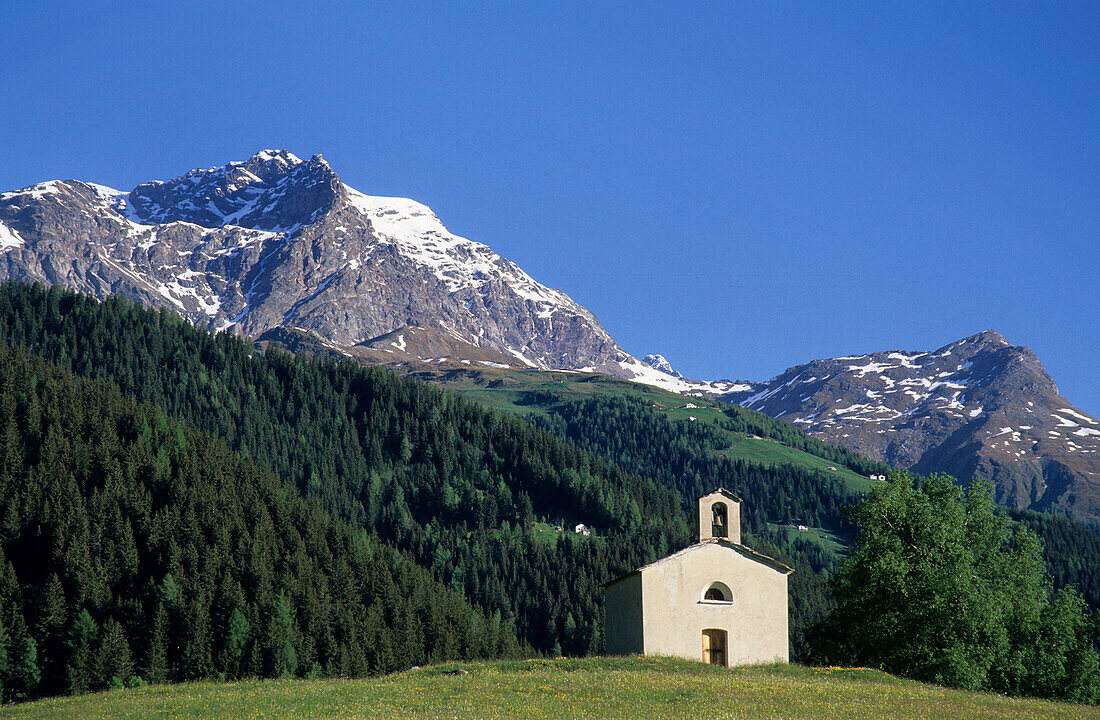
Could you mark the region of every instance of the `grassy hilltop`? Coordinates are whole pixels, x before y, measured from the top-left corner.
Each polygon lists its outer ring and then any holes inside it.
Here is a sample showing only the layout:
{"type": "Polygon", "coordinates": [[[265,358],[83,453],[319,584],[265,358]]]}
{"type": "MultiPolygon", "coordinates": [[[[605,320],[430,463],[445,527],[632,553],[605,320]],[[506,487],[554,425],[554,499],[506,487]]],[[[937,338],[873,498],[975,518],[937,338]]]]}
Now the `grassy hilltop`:
{"type": "Polygon", "coordinates": [[[368,718],[540,718],[679,719],[833,718],[883,720],[982,718],[1100,718],[1100,708],[970,693],[902,680],[874,670],[785,666],[721,669],[693,662],[663,658],[589,658],[443,665],[365,680],[255,680],[225,684],[208,682],[118,690],[76,697],[46,699],[34,703],[0,708],[0,720],[135,718],[331,718],[337,720],[368,718]]]}

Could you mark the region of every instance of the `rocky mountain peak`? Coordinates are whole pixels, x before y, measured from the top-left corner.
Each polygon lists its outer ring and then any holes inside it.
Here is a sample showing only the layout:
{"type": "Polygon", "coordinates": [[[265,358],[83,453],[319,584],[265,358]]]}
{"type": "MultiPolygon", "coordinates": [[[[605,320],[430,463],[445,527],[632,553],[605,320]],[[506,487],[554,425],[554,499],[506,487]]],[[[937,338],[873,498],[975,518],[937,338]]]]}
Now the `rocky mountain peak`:
{"type": "Polygon", "coordinates": [[[266,149],[257,153],[243,163],[230,163],[226,168],[235,167],[254,176],[264,182],[271,182],[286,174],[292,168],[300,165],[303,161],[288,151],[284,150],[272,150],[266,149]]]}
{"type": "Polygon", "coordinates": [[[724,398],[792,423],[821,438],[891,464],[925,473],[943,470],[964,480],[981,476],[994,482],[999,502],[1038,509],[1060,509],[1100,523],[1100,491],[1094,478],[1100,477],[1100,421],[1074,408],[1060,393],[1034,353],[1028,347],[1011,345],[998,331],[987,330],[928,352],[882,352],[815,361],[791,368],[775,378],[724,398]]]}
{"type": "Polygon", "coordinates": [[[544,368],[587,369],[647,381],[651,374],[666,383],[680,380],[656,371],[624,352],[588,311],[561,292],[544,286],[487,246],[452,234],[428,207],[410,199],[369,196],[346,186],[320,154],[304,160],[285,150],[266,149],[241,162],[193,170],[171,180],[147,182],[127,193],[88,183],[45,183],[27,191],[0,196],[0,277],[52,282],[95,295],[122,294],[148,305],[171,307],[198,325],[258,337],[277,327],[339,352],[408,326],[406,341],[417,338],[422,350],[410,357],[478,355],[474,360],[544,368]]]}
{"type": "Polygon", "coordinates": [[[970,353],[979,351],[1003,348],[1013,346],[998,331],[990,329],[981,332],[951,343],[936,351],[936,353],[958,350],[970,353]]]}
{"type": "Polygon", "coordinates": [[[673,377],[681,378],[684,376],[674,369],[670,362],[663,356],[659,354],[648,354],[641,360],[651,367],[657,370],[673,377]]]}
{"type": "Polygon", "coordinates": [[[343,196],[343,186],[336,174],[319,154],[304,162],[286,150],[263,150],[243,162],[233,162],[221,167],[193,170],[172,180],[148,182],[138,186],[128,196],[128,213],[134,219],[146,224],[161,224],[186,221],[210,229],[229,225],[260,230],[281,231],[313,222],[343,196]]]}

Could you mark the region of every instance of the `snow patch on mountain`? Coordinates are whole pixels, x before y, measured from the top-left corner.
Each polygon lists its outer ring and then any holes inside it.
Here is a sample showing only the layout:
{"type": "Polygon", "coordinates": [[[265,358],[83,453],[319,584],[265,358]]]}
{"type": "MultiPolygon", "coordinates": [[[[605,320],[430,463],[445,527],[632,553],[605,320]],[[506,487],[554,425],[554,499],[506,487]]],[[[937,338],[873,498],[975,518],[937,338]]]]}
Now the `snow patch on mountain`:
{"type": "MultiPolygon", "coordinates": [[[[745,383],[739,383],[726,380],[712,381],[702,381],[685,378],[678,373],[672,374],[632,357],[619,362],[624,370],[633,375],[626,379],[682,394],[713,397],[739,391],[750,386],[745,383]]],[[[646,358],[664,358],[658,355],[651,355],[646,358]]]]}
{"type": "Polygon", "coordinates": [[[502,280],[519,296],[536,304],[542,317],[549,318],[555,309],[576,310],[576,304],[563,293],[541,285],[513,263],[501,257],[485,245],[451,233],[428,206],[407,198],[368,196],[344,184],[349,203],[367,217],[380,240],[395,244],[402,254],[429,269],[451,293],[467,288],[478,288],[493,280],[502,280]]]}
{"type": "Polygon", "coordinates": [[[38,200],[48,195],[58,194],[60,190],[61,181],[54,180],[28,187],[23,189],[7,192],[0,194],[0,201],[16,201],[17,205],[38,200]]]}
{"type": "Polygon", "coordinates": [[[14,248],[22,246],[24,242],[23,238],[13,229],[0,222],[0,252],[7,252],[14,248]]]}
{"type": "Polygon", "coordinates": [[[684,376],[674,369],[670,362],[663,356],[659,354],[648,354],[642,360],[644,363],[663,373],[679,378],[684,376]]]}

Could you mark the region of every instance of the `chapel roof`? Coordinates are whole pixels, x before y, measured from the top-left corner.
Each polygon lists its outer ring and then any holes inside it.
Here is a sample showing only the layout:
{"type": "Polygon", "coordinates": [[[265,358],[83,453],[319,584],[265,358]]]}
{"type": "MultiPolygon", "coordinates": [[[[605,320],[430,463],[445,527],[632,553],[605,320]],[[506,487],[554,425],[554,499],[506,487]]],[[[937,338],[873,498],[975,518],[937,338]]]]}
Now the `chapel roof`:
{"type": "Polygon", "coordinates": [[[728,499],[739,503],[743,502],[740,498],[731,492],[722,488],[718,488],[713,491],[705,494],[696,499],[702,499],[702,498],[717,494],[721,494],[728,499]]]}
{"type": "Polygon", "coordinates": [[[697,550],[703,547],[714,544],[734,551],[747,558],[769,567],[785,575],[794,573],[794,569],[775,559],[751,549],[743,545],[719,538],[710,538],[691,545],[677,552],[643,566],[618,578],[603,584],[602,587],[610,586],[634,575],[663,564],[673,559],[697,550]]]}

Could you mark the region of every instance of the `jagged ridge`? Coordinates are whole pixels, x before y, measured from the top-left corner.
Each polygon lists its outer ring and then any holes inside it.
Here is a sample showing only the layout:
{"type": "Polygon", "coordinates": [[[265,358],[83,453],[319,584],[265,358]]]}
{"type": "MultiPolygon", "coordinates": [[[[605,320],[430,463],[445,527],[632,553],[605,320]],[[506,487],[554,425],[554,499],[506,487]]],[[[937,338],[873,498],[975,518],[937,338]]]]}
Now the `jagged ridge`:
{"type": "Polygon", "coordinates": [[[40,280],[96,295],[122,294],[152,306],[171,307],[201,326],[256,336],[277,327],[298,327],[340,347],[350,347],[407,326],[430,327],[470,346],[507,354],[514,364],[544,368],[586,368],[628,378],[651,370],[622,350],[591,313],[563,293],[543,286],[486,246],[451,234],[428,207],[408,199],[367,196],[345,185],[319,154],[303,161],[285,150],[264,150],[244,162],[193,171],[172,180],[143,183],[128,193],[81,181],[55,181],[0,195],[0,279],[40,280]]]}
{"type": "Polygon", "coordinates": [[[929,352],[883,352],[816,361],[791,368],[775,378],[722,398],[795,424],[828,442],[852,449],[870,457],[922,472],[945,471],[964,479],[979,476],[993,480],[999,501],[1013,506],[1058,510],[1094,521],[1100,518],[1100,422],[1068,403],[1030,348],[1010,345],[997,331],[989,330],[929,352]]]}

